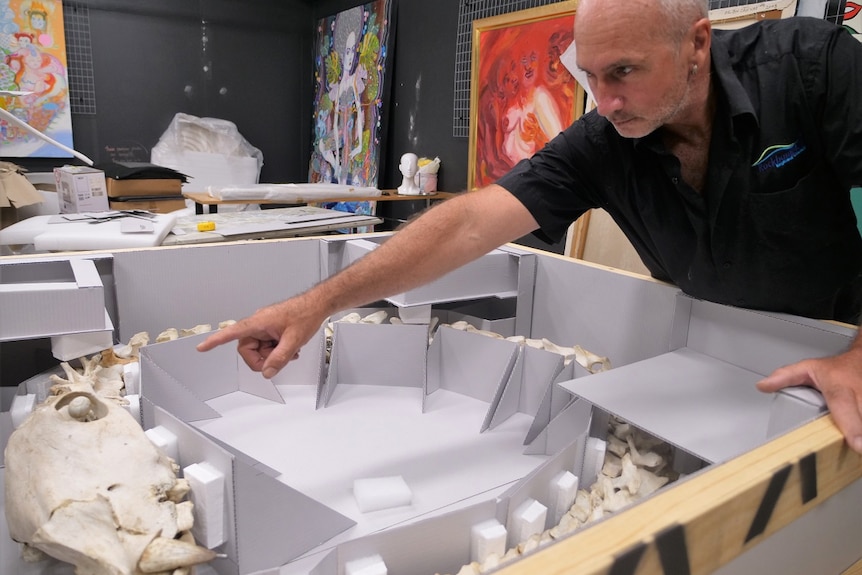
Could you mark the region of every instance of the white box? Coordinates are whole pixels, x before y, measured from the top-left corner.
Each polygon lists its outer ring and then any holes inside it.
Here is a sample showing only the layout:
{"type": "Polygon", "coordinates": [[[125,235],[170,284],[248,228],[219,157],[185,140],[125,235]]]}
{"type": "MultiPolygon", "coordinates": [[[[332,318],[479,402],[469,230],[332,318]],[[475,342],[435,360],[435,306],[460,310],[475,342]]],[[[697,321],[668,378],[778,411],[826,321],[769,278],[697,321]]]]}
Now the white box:
{"type": "Polygon", "coordinates": [[[96,212],[109,210],[106,181],[104,172],[93,168],[81,166],[65,166],[54,169],[54,173],[59,203],[60,213],[96,212]]]}
{"type": "Polygon", "coordinates": [[[14,260],[0,263],[0,341],[45,337],[66,334],[106,330],[104,287],[93,260],[82,259],[60,259],[53,261],[42,261],[14,260]]]}

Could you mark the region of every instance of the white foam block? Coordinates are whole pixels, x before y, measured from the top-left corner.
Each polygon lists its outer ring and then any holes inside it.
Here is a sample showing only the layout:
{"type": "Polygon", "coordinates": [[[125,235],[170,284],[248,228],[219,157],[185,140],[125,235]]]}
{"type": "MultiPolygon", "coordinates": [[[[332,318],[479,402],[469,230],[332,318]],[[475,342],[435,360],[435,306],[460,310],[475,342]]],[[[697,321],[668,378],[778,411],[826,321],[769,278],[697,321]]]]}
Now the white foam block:
{"type": "Polygon", "coordinates": [[[105,326],[104,330],[53,336],[51,338],[52,356],[61,361],[67,361],[95,354],[113,346],[113,325],[107,311],[105,311],[105,326]]]}
{"type": "Polygon", "coordinates": [[[388,570],[380,554],[346,562],[345,565],[345,575],[387,575],[388,570]]]}
{"type": "Polygon", "coordinates": [[[194,525],[192,532],[199,544],[211,549],[220,545],[226,541],[225,530],[225,476],[217,469],[206,461],[186,466],[183,471],[184,477],[188,480],[191,490],[190,497],[194,505],[194,525]]]}
{"type": "Polygon", "coordinates": [[[579,485],[578,477],[569,471],[563,471],[552,479],[549,488],[550,500],[549,508],[553,514],[553,523],[559,523],[563,516],[571,507],[574,503],[579,485]]]}
{"type": "Polygon", "coordinates": [[[10,415],[12,420],[13,428],[17,429],[27,418],[34,411],[36,400],[36,394],[27,394],[25,395],[14,395],[10,409],[10,415]]]}
{"type": "Polygon", "coordinates": [[[140,395],[135,394],[124,396],[124,399],[128,402],[125,408],[133,417],[140,424],[142,424],[141,418],[140,401],[140,395]]]}
{"type": "Polygon", "coordinates": [[[123,364],[123,378],[125,389],[127,395],[136,394],[140,394],[140,365],[138,361],[123,364]]]}
{"type": "Polygon", "coordinates": [[[151,441],[157,447],[166,455],[179,464],[178,445],[178,437],[162,426],[156,426],[144,432],[151,441]]]}
{"type": "Polygon", "coordinates": [[[402,322],[408,324],[427,324],[430,322],[431,314],[431,305],[418,305],[414,306],[404,306],[398,308],[398,315],[402,322]]]}
{"type": "Polygon", "coordinates": [[[495,553],[499,559],[505,555],[506,549],[507,530],[503,524],[494,519],[475,524],[471,529],[471,560],[482,564],[491,553],[495,553]]]}
{"type": "Polygon", "coordinates": [[[525,541],[535,534],[543,533],[547,516],[547,507],[533,499],[527,499],[518,507],[513,515],[513,531],[516,535],[519,542],[525,541]]]}
{"type": "Polygon", "coordinates": [[[388,477],[355,479],[353,487],[354,496],[361,512],[368,512],[402,506],[410,505],[412,501],[412,493],[402,476],[391,476],[388,477]]]}
{"type": "Polygon", "coordinates": [[[603,464],[607,447],[607,443],[603,440],[592,437],[588,437],[586,443],[585,452],[583,462],[582,471],[580,476],[584,481],[584,485],[591,485],[597,480],[599,472],[603,464]]]}

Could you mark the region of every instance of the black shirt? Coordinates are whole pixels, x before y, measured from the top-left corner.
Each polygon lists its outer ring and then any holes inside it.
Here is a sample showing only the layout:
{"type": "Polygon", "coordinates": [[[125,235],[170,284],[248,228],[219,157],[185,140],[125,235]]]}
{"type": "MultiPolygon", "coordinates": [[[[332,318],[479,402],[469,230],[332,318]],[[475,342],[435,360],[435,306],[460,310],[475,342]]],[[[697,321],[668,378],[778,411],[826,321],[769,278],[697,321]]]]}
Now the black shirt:
{"type": "Polygon", "coordinates": [[[691,296],[732,305],[857,323],[862,302],[862,244],[848,190],[862,183],[862,44],[841,28],[817,19],[797,17],[758,23],[735,31],[714,31],[711,53],[712,78],[717,97],[706,185],[701,195],[682,180],[679,161],[663,145],[659,131],[639,139],[626,139],[594,111],[586,114],[528,160],[523,160],[497,182],[516,196],[539,222],[538,238],[559,241],[572,221],[591,208],[604,208],[625,233],[654,277],[674,283],[691,296]]]}

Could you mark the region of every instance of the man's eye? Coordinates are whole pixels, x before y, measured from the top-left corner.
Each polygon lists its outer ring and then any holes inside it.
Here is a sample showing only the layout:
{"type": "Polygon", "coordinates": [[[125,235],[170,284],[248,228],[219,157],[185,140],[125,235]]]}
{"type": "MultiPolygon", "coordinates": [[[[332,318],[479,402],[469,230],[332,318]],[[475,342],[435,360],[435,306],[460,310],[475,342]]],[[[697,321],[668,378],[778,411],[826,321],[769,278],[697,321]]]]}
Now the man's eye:
{"type": "Polygon", "coordinates": [[[630,66],[624,66],[617,68],[615,72],[616,76],[621,77],[622,77],[626,76],[632,72],[633,68],[630,66]]]}

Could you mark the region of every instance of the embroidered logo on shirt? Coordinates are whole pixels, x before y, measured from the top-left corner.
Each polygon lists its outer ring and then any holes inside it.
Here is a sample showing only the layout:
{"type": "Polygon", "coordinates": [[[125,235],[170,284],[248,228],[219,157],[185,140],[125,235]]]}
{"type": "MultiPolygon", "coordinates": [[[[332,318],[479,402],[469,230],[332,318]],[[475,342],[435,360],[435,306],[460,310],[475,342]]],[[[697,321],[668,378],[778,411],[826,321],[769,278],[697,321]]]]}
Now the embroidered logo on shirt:
{"type": "Polygon", "coordinates": [[[769,169],[781,167],[795,159],[807,149],[806,145],[798,140],[790,144],[776,145],[766,148],[762,153],[760,157],[752,166],[758,169],[761,173],[769,169]]]}

